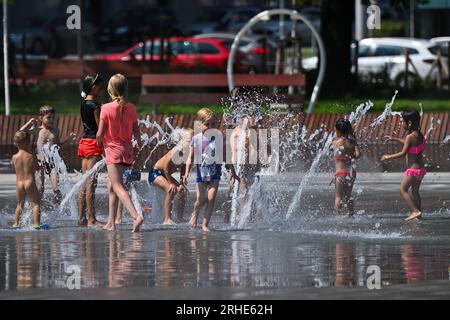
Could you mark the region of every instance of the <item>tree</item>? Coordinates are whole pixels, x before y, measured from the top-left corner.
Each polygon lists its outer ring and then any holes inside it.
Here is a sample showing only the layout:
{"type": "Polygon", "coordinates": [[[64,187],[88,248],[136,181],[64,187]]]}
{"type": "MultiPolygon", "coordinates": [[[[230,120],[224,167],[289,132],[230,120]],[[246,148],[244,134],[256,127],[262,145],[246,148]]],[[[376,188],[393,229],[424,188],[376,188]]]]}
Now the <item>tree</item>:
{"type": "Polygon", "coordinates": [[[333,0],[322,0],[321,7],[321,32],[326,51],[327,66],[324,84],[324,91],[328,93],[344,92],[351,89],[352,85],[351,62],[351,50],[350,50],[352,39],[352,25],[354,17],[354,1],[350,0],[339,1],[333,0]]]}

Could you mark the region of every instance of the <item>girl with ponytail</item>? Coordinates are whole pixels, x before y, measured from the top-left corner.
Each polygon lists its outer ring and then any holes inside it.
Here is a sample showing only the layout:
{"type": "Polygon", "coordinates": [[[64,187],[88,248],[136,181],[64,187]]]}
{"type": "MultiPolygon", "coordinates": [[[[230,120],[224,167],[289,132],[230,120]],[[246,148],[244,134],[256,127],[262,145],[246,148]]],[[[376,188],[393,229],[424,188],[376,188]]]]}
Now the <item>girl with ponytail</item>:
{"type": "Polygon", "coordinates": [[[109,179],[108,185],[109,197],[109,216],[107,225],[104,228],[105,230],[114,231],[116,227],[115,223],[118,204],[120,200],[134,219],[133,232],[139,232],[139,229],[143,222],[143,218],[139,216],[134,206],[128,193],[125,189],[122,178],[124,170],[132,166],[135,159],[135,155],[132,143],[132,136],[134,136],[139,150],[141,143],[140,132],[138,126],[138,114],[134,105],[125,100],[128,88],[128,81],[123,75],[117,74],[110,79],[108,85],[108,93],[112,102],[102,106],[100,117],[99,129],[97,133],[97,143],[104,148],[107,168],[109,179]]]}
{"type": "Polygon", "coordinates": [[[421,183],[426,173],[422,156],[424,150],[426,145],[426,140],[420,129],[420,113],[416,110],[410,110],[412,111],[402,112],[402,118],[404,127],[408,134],[405,139],[402,139],[389,136],[384,137],[386,141],[395,141],[403,144],[402,151],[395,154],[387,155],[382,156],[381,161],[405,157],[408,168],[404,173],[400,188],[400,193],[410,208],[410,214],[406,220],[420,219],[422,215],[421,203],[421,199],[419,191],[421,183]],[[412,193],[408,193],[410,189],[412,193]]]}

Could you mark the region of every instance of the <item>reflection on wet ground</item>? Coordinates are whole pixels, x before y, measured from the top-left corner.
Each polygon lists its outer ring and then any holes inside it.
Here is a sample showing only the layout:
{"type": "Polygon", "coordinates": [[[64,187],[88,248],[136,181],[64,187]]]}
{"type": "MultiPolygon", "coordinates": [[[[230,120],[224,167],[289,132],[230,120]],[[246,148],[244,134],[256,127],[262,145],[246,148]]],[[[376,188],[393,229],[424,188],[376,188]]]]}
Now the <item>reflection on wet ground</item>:
{"type": "Polygon", "coordinates": [[[108,233],[63,227],[59,227],[54,231],[23,233],[11,232],[3,233],[0,240],[0,298],[8,297],[9,292],[38,289],[49,295],[56,289],[66,289],[74,272],[69,266],[79,267],[82,289],[99,289],[124,288],[129,298],[133,296],[133,288],[185,289],[191,292],[191,298],[196,298],[196,289],[218,288],[271,289],[336,288],[366,287],[369,275],[367,267],[375,265],[380,268],[382,290],[397,285],[418,283],[435,280],[447,280],[450,289],[449,269],[450,261],[450,242],[410,243],[401,240],[392,243],[381,240],[346,241],[314,236],[300,236],[289,233],[264,231],[239,231],[217,232],[206,235],[198,231],[170,230],[148,231],[135,235],[125,232],[108,233]]]}

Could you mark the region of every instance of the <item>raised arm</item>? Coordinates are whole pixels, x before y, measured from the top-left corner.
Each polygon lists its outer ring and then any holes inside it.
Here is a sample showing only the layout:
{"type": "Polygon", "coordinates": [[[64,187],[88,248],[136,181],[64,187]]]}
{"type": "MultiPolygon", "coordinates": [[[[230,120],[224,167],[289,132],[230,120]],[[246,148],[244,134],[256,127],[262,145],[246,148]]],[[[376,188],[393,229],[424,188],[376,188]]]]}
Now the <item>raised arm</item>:
{"type": "Polygon", "coordinates": [[[398,138],[387,135],[388,136],[384,136],[385,141],[393,141],[403,144],[405,143],[405,139],[398,138]]]}
{"type": "Polygon", "coordinates": [[[401,152],[393,154],[387,155],[383,155],[381,159],[381,161],[389,160],[392,159],[401,158],[407,155],[409,149],[411,145],[411,139],[413,139],[409,136],[406,137],[408,138],[406,138],[401,152]]]}

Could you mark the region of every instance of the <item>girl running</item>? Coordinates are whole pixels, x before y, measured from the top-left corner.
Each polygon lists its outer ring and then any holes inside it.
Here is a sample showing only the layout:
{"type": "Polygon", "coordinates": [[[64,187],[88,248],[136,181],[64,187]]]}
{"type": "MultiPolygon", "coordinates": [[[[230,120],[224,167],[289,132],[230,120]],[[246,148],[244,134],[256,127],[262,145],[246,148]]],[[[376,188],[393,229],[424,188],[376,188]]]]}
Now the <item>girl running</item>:
{"type": "Polygon", "coordinates": [[[404,127],[408,134],[405,139],[401,139],[388,136],[384,137],[386,141],[395,141],[403,144],[403,148],[401,152],[394,154],[382,156],[381,161],[405,157],[408,168],[404,173],[400,188],[400,193],[412,211],[406,220],[407,221],[414,219],[420,219],[422,215],[421,204],[421,198],[419,192],[420,186],[424,176],[426,175],[422,155],[426,145],[426,140],[420,129],[420,113],[416,110],[410,110],[412,111],[403,112],[402,116],[404,127]],[[410,189],[412,193],[408,193],[410,189]]]}
{"type": "Polygon", "coordinates": [[[134,161],[135,155],[132,143],[132,134],[137,142],[137,146],[140,150],[141,142],[140,132],[138,126],[138,115],[135,106],[125,100],[128,88],[128,81],[123,75],[117,74],[112,77],[108,84],[108,93],[113,101],[103,106],[101,111],[99,129],[97,135],[98,147],[104,147],[105,152],[107,169],[109,178],[108,186],[109,194],[109,218],[104,230],[114,231],[116,227],[115,224],[118,202],[120,200],[134,219],[133,232],[139,232],[139,229],[143,222],[143,218],[139,216],[128,193],[124,187],[122,178],[124,170],[130,167],[134,161]]]}

